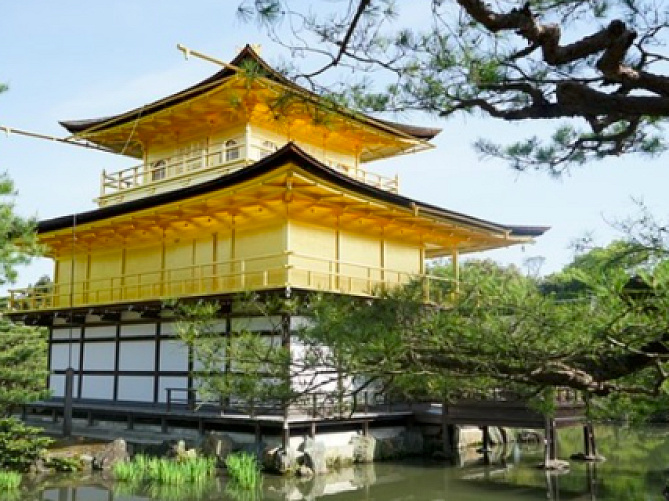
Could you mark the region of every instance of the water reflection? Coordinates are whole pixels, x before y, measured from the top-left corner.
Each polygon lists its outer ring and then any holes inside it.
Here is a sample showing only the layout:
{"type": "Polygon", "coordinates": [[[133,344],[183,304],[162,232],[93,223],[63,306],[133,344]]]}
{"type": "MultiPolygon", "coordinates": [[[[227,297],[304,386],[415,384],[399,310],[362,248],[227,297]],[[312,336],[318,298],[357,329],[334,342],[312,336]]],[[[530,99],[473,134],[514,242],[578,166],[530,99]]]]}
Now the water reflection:
{"type": "MultiPolygon", "coordinates": [[[[669,428],[626,430],[618,428],[598,428],[600,451],[609,459],[604,463],[580,463],[572,461],[570,471],[560,473],[544,471],[535,467],[543,460],[542,446],[497,448],[486,458],[474,451],[464,451],[452,459],[452,463],[432,461],[416,461],[359,465],[307,480],[266,476],[262,493],[251,493],[233,488],[221,478],[196,486],[171,487],[114,483],[111,479],[93,475],[82,480],[75,487],[71,478],[51,479],[47,484],[27,486],[20,499],[59,501],[98,501],[191,500],[195,501],[224,500],[242,501],[271,500],[283,501],[340,500],[396,500],[503,501],[507,500],[664,501],[663,490],[667,477],[666,470],[669,465],[669,428]]],[[[578,433],[565,433],[560,436],[561,457],[580,451],[582,436],[578,433]]]]}

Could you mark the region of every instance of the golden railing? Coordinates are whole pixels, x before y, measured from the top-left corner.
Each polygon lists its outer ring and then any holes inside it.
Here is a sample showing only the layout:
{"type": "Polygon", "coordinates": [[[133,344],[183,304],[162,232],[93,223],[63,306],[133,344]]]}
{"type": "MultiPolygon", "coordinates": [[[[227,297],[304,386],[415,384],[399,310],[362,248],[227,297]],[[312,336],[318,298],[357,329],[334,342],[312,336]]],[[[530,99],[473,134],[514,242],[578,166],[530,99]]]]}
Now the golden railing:
{"type": "MultiPolygon", "coordinates": [[[[245,142],[239,141],[232,145],[226,145],[227,142],[213,144],[188,154],[162,158],[154,161],[150,164],[141,164],[114,172],[101,172],[100,197],[119,194],[128,190],[146,187],[186,178],[196,172],[215,171],[217,175],[228,174],[267,156],[276,151],[260,143],[250,142],[247,149],[245,142]]],[[[325,158],[321,159],[329,166],[359,181],[387,191],[398,193],[398,177],[390,178],[364,170],[359,167],[348,165],[325,158]]],[[[314,151],[316,158],[320,158],[319,152],[314,151]]]]}
{"type": "Polygon", "coordinates": [[[45,287],[35,287],[10,290],[8,308],[10,312],[93,306],[138,301],[161,300],[172,298],[209,295],[290,287],[363,296],[375,296],[382,290],[412,283],[421,288],[424,300],[428,302],[443,302],[455,291],[455,284],[447,279],[426,275],[420,275],[341,261],[329,260],[292,252],[285,252],[280,254],[233,260],[118,276],[55,284],[45,287]]]}

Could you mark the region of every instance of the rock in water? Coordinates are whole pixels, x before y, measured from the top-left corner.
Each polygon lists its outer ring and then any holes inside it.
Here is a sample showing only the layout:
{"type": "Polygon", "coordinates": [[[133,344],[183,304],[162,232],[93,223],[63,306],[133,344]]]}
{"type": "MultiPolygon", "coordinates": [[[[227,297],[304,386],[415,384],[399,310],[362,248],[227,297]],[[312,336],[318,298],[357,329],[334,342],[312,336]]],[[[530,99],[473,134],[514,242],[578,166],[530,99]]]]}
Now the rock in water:
{"type": "Polygon", "coordinates": [[[94,469],[103,470],[109,470],[118,462],[130,460],[126,442],[122,439],[116,439],[105,447],[105,448],[93,457],[92,466],[94,469]]]}
{"type": "Polygon", "coordinates": [[[374,461],[374,457],[376,445],[376,439],[370,435],[365,436],[363,435],[358,435],[351,438],[351,443],[353,447],[353,458],[355,463],[370,463],[374,461]]]}
{"type": "Polygon", "coordinates": [[[227,434],[211,432],[206,435],[202,443],[201,448],[202,454],[209,457],[215,457],[220,465],[223,465],[228,456],[238,448],[238,447],[234,440],[227,434]]]}
{"type": "Polygon", "coordinates": [[[304,464],[310,468],[314,473],[316,475],[327,473],[326,456],[326,450],[325,445],[310,438],[306,438],[301,448],[304,455],[304,464]]]}

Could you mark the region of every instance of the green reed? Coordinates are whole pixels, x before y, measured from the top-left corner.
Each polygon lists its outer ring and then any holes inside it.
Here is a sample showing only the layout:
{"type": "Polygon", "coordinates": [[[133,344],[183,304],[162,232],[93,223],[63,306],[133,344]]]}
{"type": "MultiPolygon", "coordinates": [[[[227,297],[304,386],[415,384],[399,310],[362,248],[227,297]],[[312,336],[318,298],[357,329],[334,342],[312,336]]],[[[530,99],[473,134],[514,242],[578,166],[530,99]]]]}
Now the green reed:
{"type": "Polygon", "coordinates": [[[262,477],[261,470],[255,455],[242,452],[230,454],[224,462],[230,477],[240,488],[251,490],[258,489],[262,486],[262,477]]]}
{"type": "Polygon", "coordinates": [[[10,491],[15,490],[19,488],[22,480],[22,476],[20,473],[12,471],[0,471],[0,491],[10,491]]]}
{"type": "Polygon", "coordinates": [[[116,480],[136,483],[141,481],[154,482],[160,484],[177,485],[189,483],[201,483],[215,474],[215,460],[211,458],[195,458],[180,461],[162,458],[152,458],[138,454],[131,462],[120,462],[115,465],[113,471],[116,480]]]}

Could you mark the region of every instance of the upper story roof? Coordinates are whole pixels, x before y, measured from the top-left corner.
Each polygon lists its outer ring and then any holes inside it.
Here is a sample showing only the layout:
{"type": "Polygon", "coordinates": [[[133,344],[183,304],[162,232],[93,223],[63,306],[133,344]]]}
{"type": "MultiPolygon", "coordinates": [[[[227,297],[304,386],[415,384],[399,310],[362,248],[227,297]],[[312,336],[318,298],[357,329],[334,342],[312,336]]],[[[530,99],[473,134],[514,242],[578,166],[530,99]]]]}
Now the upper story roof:
{"type": "MultiPolygon", "coordinates": [[[[275,117],[296,112],[295,103],[299,101],[304,109],[322,110],[333,115],[338,123],[346,123],[348,127],[363,129],[369,133],[365,138],[365,145],[373,140],[373,135],[393,137],[397,145],[390,147],[382,142],[381,147],[375,146],[377,153],[362,152],[361,157],[363,161],[428,147],[427,141],[435,137],[442,129],[421,127],[378,119],[343,107],[297,85],[275,70],[255,52],[248,44],[228,65],[210,77],[186,89],[138,108],[112,116],[82,120],[69,120],[60,122],[70,133],[110,149],[130,156],[141,157],[147,138],[157,130],[156,123],[148,123],[163,112],[159,125],[165,128],[170,127],[170,120],[176,124],[176,118],[164,115],[166,111],[207,98],[212,104],[200,106],[197,112],[190,108],[187,113],[200,115],[209,121],[220,107],[231,107],[227,100],[233,101],[225,92],[234,88],[250,90],[251,86],[256,94],[264,91],[266,99],[272,99],[269,110],[275,117]],[[291,109],[287,112],[286,95],[292,99],[291,109]]],[[[245,103],[247,115],[249,112],[249,99],[245,103]]],[[[252,106],[258,104],[254,96],[252,106]]],[[[263,110],[269,106],[264,102],[263,110]]]]}

